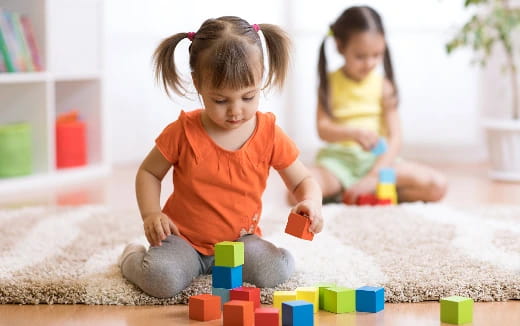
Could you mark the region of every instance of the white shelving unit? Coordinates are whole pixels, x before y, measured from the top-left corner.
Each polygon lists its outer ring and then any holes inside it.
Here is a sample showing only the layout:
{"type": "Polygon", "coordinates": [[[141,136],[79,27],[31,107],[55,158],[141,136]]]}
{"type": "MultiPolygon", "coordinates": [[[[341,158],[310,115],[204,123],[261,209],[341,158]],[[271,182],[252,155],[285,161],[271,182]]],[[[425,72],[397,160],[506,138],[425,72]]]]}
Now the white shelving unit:
{"type": "Polygon", "coordinates": [[[44,68],[43,72],[0,73],[0,125],[21,121],[28,122],[32,129],[33,161],[33,173],[27,176],[7,178],[0,178],[0,195],[30,188],[50,186],[106,174],[109,170],[109,160],[107,154],[105,112],[103,96],[103,87],[102,46],[103,4],[101,0],[0,0],[0,7],[6,10],[27,15],[31,21],[44,68]],[[58,114],[76,108],[87,125],[87,141],[88,161],[87,165],[75,168],[56,169],[55,122],[58,114]]]}

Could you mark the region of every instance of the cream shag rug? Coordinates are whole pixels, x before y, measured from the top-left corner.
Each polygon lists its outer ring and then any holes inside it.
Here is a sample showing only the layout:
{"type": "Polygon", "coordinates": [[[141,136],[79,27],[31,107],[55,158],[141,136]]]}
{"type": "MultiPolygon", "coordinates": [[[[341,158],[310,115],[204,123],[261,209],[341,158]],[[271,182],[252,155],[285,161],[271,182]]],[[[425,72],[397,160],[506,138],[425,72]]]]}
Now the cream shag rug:
{"type": "MultiPolygon", "coordinates": [[[[418,302],[451,295],[469,296],[478,301],[500,301],[520,298],[520,207],[498,206],[460,209],[441,204],[409,204],[392,207],[349,207],[341,205],[324,206],[325,230],[309,242],[291,237],[283,233],[288,207],[266,207],[262,222],[265,238],[292,251],[297,261],[297,271],[292,278],[276,289],[294,289],[298,286],[310,286],[318,282],[334,282],[341,286],[354,287],[365,285],[385,286],[387,302],[418,302]]],[[[58,303],[112,304],[129,305],[186,303],[188,296],[211,291],[211,276],[200,276],[183,292],[171,299],[159,299],[148,296],[123,278],[116,264],[117,259],[127,241],[145,242],[138,213],[117,211],[98,206],[76,207],[31,207],[16,209],[0,210],[0,303],[21,303],[25,304],[58,303]]],[[[262,302],[269,303],[274,289],[262,289],[262,302]]]]}

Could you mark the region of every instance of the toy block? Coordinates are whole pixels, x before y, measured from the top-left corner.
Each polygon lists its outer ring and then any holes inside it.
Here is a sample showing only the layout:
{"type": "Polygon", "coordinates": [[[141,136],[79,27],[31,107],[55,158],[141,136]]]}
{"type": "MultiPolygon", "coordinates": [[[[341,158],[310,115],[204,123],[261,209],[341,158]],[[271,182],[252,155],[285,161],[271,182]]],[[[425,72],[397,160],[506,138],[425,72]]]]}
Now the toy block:
{"type": "Polygon", "coordinates": [[[296,300],[304,300],[313,304],[314,308],[313,309],[316,313],[319,309],[319,288],[315,287],[297,287],[296,290],[296,300]]]}
{"type": "Polygon", "coordinates": [[[279,326],[279,320],[280,318],[279,309],[275,308],[257,308],[255,311],[255,325],[262,326],[279,326]]]}
{"type": "Polygon", "coordinates": [[[374,147],[371,150],[372,153],[377,156],[384,154],[387,150],[387,143],[385,138],[381,137],[380,137],[378,141],[374,147]]]}
{"type": "Polygon", "coordinates": [[[224,304],[223,311],[223,326],[253,326],[255,317],[254,311],[254,307],[253,302],[249,301],[237,300],[232,300],[224,304]]]}
{"type": "Polygon", "coordinates": [[[313,307],[312,303],[302,300],[298,300],[294,301],[290,301],[282,303],[282,326],[314,326],[314,316],[313,307]]]}
{"type": "Polygon", "coordinates": [[[216,288],[212,287],[212,294],[220,297],[221,299],[221,310],[223,305],[223,304],[229,301],[230,301],[230,289],[220,288],[216,288]]]}
{"type": "Polygon", "coordinates": [[[450,296],[452,297],[441,298],[440,303],[440,318],[443,323],[455,324],[459,325],[460,324],[471,323],[473,319],[473,300],[470,298],[458,296],[450,296]]]}
{"type": "Polygon", "coordinates": [[[230,293],[230,300],[239,300],[250,301],[254,303],[254,307],[255,309],[260,308],[260,288],[250,287],[239,287],[234,289],[230,290],[229,295],[230,293]]]}
{"type": "Polygon", "coordinates": [[[244,264],[244,242],[237,242],[226,241],[215,244],[215,266],[235,267],[244,264]]]}
{"type": "Polygon", "coordinates": [[[356,204],[361,206],[370,205],[376,205],[378,201],[378,198],[374,195],[376,194],[364,194],[357,197],[356,204]]]}
{"type": "Polygon", "coordinates": [[[282,306],[282,303],[288,301],[295,301],[297,296],[296,291],[275,291],[273,294],[273,307],[281,310],[282,306]]]}
{"type": "Polygon", "coordinates": [[[314,234],[308,231],[310,226],[310,219],[305,216],[291,212],[288,218],[288,221],[285,230],[285,232],[299,238],[306,240],[312,240],[314,235],[314,234]]]}
{"type": "Polygon", "coordinates": [[[212,286],[215,288],[219,288],[232,289],[238,287],[242,285],[242,265],[235,267],[231,267],[213,266],[212,271],[212,286]]]}
{"type": "Polygon", "coordinates": [[[337,286],[333,283],[319,283],[314,286],[317,288],[318,288],[319,296],[319,309],[324,309],[324,291],[326,288],[335,287],[337,286]]]}
{"type": "Polygon", "coordinates": [[[391,199],[393,205],[397,203],[397,193],[395,185],[396,184],[379,183],[376,188],[376,194],[378,199],[391,199]]]}
{"type": "Polygon", "coordinates": [[[392,205],[392,199],[388,198],[384,199],[378,199],[377,201],[377,205],[380,206],[392,205]]]}
{"type": "Polygon", "coordinates": [[[324,290],[324,310],[338,314],[343,313],[354,312],[356,307],[356,293],[354,289],[347,288],[343,287],[331,287],[324,290]]]}
{"type": "Polygon", "coordinates": [[[396,177],[395,170],[392,168],[387,167],[379,169],[378,176],[379,183],[383,183],[394,184],[396,183],[396,177]]]}
{"type": "Polygon", "coordinates": [[[221,298],[218,296],[207,294],[200,294],[202,295],[191,296],[189,299],[189,319],[201,321],[206,321],[220,319],[221,315],[221,298]]]}
{"type": "Polygon", "coordinates": [[[384,309],[384,288],[380,287],[365,286],[360,288],[356,289],[356,310],[359,312],[370,312],[375,313],[384,309]]]}

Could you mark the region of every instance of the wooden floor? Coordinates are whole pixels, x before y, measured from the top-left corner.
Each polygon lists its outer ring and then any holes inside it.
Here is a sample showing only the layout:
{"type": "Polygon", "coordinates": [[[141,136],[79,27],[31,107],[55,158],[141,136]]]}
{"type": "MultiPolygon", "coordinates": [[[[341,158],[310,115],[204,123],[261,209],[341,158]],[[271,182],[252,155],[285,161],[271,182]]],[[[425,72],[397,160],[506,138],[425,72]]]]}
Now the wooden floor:
{"type": "MultiPolygon", "coordinates": [[[[202,323],[189,320],[186,305],[168,306],[139,306],[135,307],[71,305],[0,305],[0,326],[37,325],[87,325],[110,326],[129,325],[133,326],[192,325],[221,325],[221,320],[202,323]]],[[[114,207],[137,207],[135,203],[133,183],[136,166],[116,167],[109,177],[96,179],[80,184],[68,186],[56,186],[50,189],[29,191],[0,197],[0,207],[15,207],[27,205],[68,204],[86,204],[91,203],[108,205],[114,207]]],[[[450,204],[463,206],[485,204],[520,204],[520,184],[491,182],[487,177],[485,166],[479,165],[464,165],[460,166],[438,166],[450,179],[450,190],[444,201],[450,204]]],[[[354,325],[396,325],[403,326],[412,325],[416,326],[443,325],[439,321],[439,302],[425,302],[412,304],[385,304],[385,311],[375,314],[354,313],[338,315],[320,311],[315,317],[315,324],[320,326],[335,325],[349,326],[354,325]]],[[[474,321],[472,325],[520,325],[520,301],[488,303],[476,303],[474,310],[474,321]]],[[[281,183],[274,173],[274,178],[270,179],[264,200],[280,200],[280,191],[281,183]]]]}

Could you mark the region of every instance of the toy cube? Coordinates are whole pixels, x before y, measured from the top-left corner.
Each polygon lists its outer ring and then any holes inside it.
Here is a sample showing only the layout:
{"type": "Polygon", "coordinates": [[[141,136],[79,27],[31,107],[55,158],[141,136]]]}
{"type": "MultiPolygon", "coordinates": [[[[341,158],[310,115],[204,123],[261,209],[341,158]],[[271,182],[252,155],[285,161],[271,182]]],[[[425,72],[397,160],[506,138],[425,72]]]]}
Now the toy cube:
{"type": "Polygon", "coordinates": [[[230,291],[229,289],[221,288],[216,288],[212,287],[212,294],[220,297],[221,299],[221,310],[223,305],[223,304],[229,301],[230,301],[230,291]]]}
{"type": "Polygon", "coordinates": [[[299,238],[306,240],[312,240],[314,235],[314,234],[308,231],[310,226],[310,220],[308,217],[297,214],[291,212],[288,218],[288,221],[285,230],[285,232],[299,238]]]}
{"type": "Polygon", "coordinates": [[[357,197],[356,204],[361,206],[370,205],[376,205],[378,201],[377,196],[376,198],[375,194],[364,194],[357,197]]]}
{"type": "Polygon", "coordinates": [[[253,302],[254,306],[255,309],[260,308],[260,288],[250,287],[239,287],[229,291],[230,296],[230,300],[240,300],[249,301],[253,302]]]}
{"type": "Polygon", "coordinates": [[[313,307],[312,303],[302,300],[298,300],[294,301],[290,301],[282,303],[282,326],[314,326],[314,316],[313,307]]]}
{"type": "Polygon", "coordinates": [[[279,313],[279,309],[275,308],[257,308],[255,311],[255,325],[260,326],[279,326],[279,320],[280,318],[279,313]]]}
{"type": "Polygon", "coordinates": [[[354,312],[356,307],[356,294],[354,289],[347,288],[343,287],[331,287],[324,290],[324,310],[338,314],[341,313],[354,312]]]}
{"type": "Polygon", "coordinates": [[[453,324],[460,324],[471,323],[473,319],[473,299],[459,296],[450,296],[452,297],[441,298],[440,303],[440,314],[441,322],[453,324]]]}
{"type": "Polygon", "coordinates": [[[206,321],[220,319],[221,315],[221,297],[208,294],[200,294],[202,295],[191,296],[189,299],[189,318],[195,320],[202,321],[206,321]]]}
{"type": "Polygon", "coordinates": [[[380,287],[365,286],[360,288],[356,289],[356,310],[359,312],[370,312],[375,313],[384,309],[384,288],[380,287]]]}
{"type": "Polygon", "coordinates": [[[275,291],[273,295],[273,307],[279,309],[280,311],[282,307],[282,303],[288,301],[295,301],[297,296],[296,291],[275,291]]]}
{"type": "Polygon", "coordinates": [[[324,309],[324,291],[326,288],[335,287],[337,286],[333,283],[319,283],[314,286],[317,288],[318,288],[319,296],[319,309],[324,309]]]}
{"type": "Polygon", "coordinates": [[[226,241],[215,244],[215,266],[235,267],[244,264],[244,242],[237,242],[226,241]]]}
{"type": "Polygon", "coordinates": [[[392,199],[388,198],[386,199],[378,199],[377,204],[379,206],[383,206],[392,205],[392,199]]]}
{"type": "Polygon", "coordinates": [[[387,168],[383,168],[379,169],[378,175],[379,183],[395,184],[396,182],[396,176],[395,171],[393,168],[385,167],[387,168]]]}
{"type": "Polygon", "coordinates": [[[381,183],[379,183],[376,188],[376,194],[378,199],[390,199],[392,200],[392,204],[396,204],[397,202],[397,193],[395,184],[381,183]]]}
{"type": "Polygon", "coordinates": [[[253,302],[249,301],[236,300],[232,300],[224,304],[223,313],[223,326],[253,326],[255,317],[254,312],[254,307],[253,302]]]}
{"type": "Polygon", "coordinates": [[[374,155],[378,156],[383,154],[386,152],[387,148],[387,143],[385,138],[381,137],[380,137],[378,141],[371,151],[374,155]]]}
{"type": "Polygon", "coordinates": [[[212,286],[215,288],[221,288],[230,289],[238,287],[242,285],[242,265],[235,267],[231,267],[213,266],[212,273],[212,286]]]}
{"type": "Polygon", "coordinates": [[[311,303],[314,306],[313,311],[316,312],[319,310],[319,288],[315,287],[299,287],[297,288],[296,289],[296,300],[304,300],[311,303]]]}

